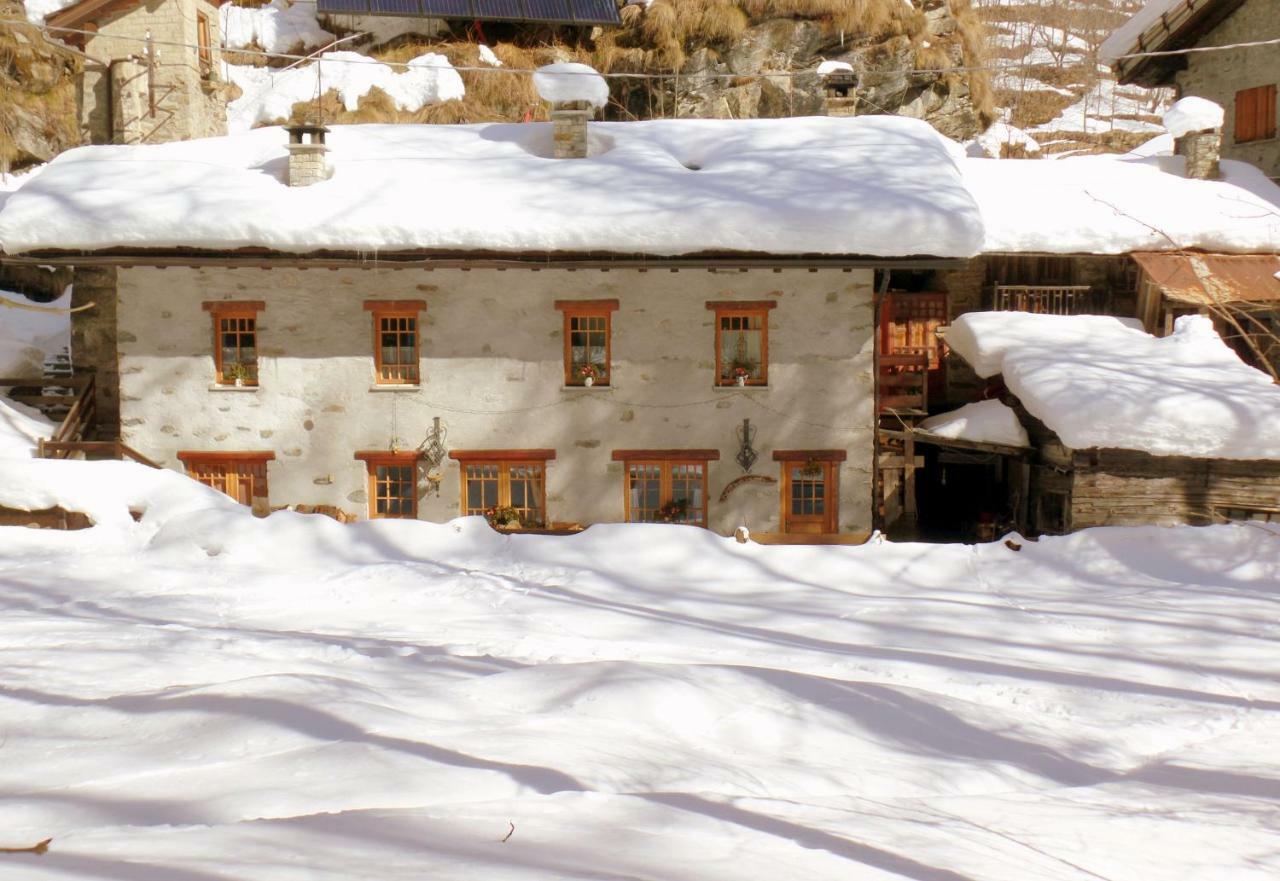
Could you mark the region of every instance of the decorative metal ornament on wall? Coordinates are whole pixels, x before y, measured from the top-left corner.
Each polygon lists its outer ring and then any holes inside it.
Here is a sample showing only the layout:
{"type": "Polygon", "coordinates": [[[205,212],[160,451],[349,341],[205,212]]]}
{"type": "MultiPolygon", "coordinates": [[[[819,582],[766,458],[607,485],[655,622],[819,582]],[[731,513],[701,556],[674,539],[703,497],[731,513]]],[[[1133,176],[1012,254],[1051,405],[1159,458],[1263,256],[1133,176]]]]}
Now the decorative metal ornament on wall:
{"type": "Polygon", "coordinates": [[[753,443],[756,436],[756,430],[750,424],[749,418],[744,418],[741,426],[735,430],[739,448],[734,460],[740,465],[744,472],[750,472],[758,457],[758,453],[753,447],[753,443]]]}
{"type": "Polygon", "coordinates": [[[433,417],[432,426],[417,449],[420,461],[424,462],[426,466],[426,478],[429,490],[438,497],[442,478],[440,468],[447,454],[447,431],[440,417],[433,417]]]}

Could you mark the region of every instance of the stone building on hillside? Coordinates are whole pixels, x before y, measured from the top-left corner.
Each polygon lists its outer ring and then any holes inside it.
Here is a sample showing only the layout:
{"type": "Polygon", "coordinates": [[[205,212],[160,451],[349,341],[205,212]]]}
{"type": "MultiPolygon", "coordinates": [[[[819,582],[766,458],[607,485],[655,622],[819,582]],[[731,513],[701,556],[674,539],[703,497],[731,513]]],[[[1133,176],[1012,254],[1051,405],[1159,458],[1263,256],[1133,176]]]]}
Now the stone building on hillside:
{"type": "Polygon", "coordinates": [[[226,84],[221,81],[221,41],[218,8],[224,0],[82,0],[45,18],[47,26],[69,29],[58,34],[67,42],[78,47],[97,64],[86,62],[79,89],[80,122],[85,140],[94,144],[124,144],[157,143],[226,134],[226,84]]]}
{"type": "Polygon", "coordinates": [[[1277,137],[1277,112],[1280,107],[1280,52],[1274,44],[1171,55],[1121,57],[1132,54],[1263,42],[1280,38],[1280,8],[1275,0],[1167,0],[1149,4],[1112,35],[1101,49],[1100,57],[1114,66],[1119,83],[1149,86],[1175,86],[1180,96],[1197,96],[1212,100],[1226,109],[1222,156],[1252,163],[1274,178],[1280,178],[1280,141],[1277,137]]]}

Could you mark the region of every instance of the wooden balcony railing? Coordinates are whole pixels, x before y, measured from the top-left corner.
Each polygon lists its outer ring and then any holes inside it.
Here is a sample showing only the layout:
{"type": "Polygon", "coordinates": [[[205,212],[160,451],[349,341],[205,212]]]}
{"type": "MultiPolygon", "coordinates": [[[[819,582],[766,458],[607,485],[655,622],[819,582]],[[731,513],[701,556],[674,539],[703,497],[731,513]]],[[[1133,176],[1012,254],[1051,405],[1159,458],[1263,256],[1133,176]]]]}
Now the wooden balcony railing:
{"type": "Polygon", "coordinates": [[[877,413],[895,412],[900,414],[923,415],[927,413],[928,379],[928,353],[914,353],[886,354],[879,355],[879,374],[877,378],[877,413]]]}
{"type": "Polygon", "coordinates": [[[1059,285],[1051,286],[1007,285],[995,284],[993,291],[993,308],[997,311],[1020,311],[1040,314],[1071,315],[1089,314],[1095,311],[1095,300],[1091,287],[1087,285],[1059,285]]]}

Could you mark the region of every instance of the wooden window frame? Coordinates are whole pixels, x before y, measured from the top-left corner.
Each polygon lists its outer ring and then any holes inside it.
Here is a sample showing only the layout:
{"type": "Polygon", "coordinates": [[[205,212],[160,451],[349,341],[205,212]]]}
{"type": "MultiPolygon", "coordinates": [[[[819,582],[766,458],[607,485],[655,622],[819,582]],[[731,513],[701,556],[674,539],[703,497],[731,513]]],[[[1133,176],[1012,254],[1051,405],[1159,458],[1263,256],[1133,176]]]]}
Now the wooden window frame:
{"type": "Polygon", "coordinates": [[[611,385],[612,373],[612,313],[619,309],[619,301],[615,299],[601,299],[597,300],[556,300],[553,308],[563,313],[563,344],[564,382],[565,386],[584,387],[584,378],[576,374],[576,367],[572,359],[572,325],[575,318],[600,318],[604,319],[605,351],[604,378],[594,380],[594,386],[607,387],[611,385]]]}
{"type": "Polygon", "coordinates": [[[541,482],[538,509],[542,514],[542,523],[537,528],[545,527],[550,521],[547,505],[547,462],[556,459],[556,451],[552,449],[496,449],[492,450],[454,450],[449,453],[449,458],[459,462],[460,490],[460,515],[469,517],[467,468],[472,465],[495,465],[498,470],[498,496],[497,507],[511,507],[510,485],[512,467],[536,466],[541,469],[541,482]]]}
{"type": "Polygon", "coordinates": [[[780,515],[779,528],[784,533],[813,534],[811,530],[792,528],[800,524],[816,524],[820,530],[817,534],[834,534],[839,532],[839,474],[840,464],[847,460],[847,451],[835,449],[818,450],[775,450],[772,457],[780,466],[780,515]],[[824,510],[822,515],[794,515],[791,509],[792,495],[792,481],[791,470],[798,465],[803,465],[812,462],[821,469],[824,486],[824,510]]]}
{"type": "Polygon", "coordinates": [[[422,325],[421,314],[426,311],[427,305],[425,300],[369,300],[364,302],[364,309],[372,313],[371,319],[375,384],[381,386],[418,386],[421,381],[421,357],[422,325]],[[411,363],[411,376],[404,378],[387,377],[386,372],[390,367],[400,368],[405,365],[383,365],[381,338],[383,320],[413,319],[413,359],[411,363]]]}
{"type": "Polygon", "coordinates": [[[748,387],[767,387],[769,366],[769,313],[778,306],[775,300],[760,300],[758,301],[707,301],[705,307],[714,312],[714,328],[715,366],[714,385],[718,387],[732,387],[737,385],[733,377],[726,377],[722,343],[722,323],[724,318],[759,318],[761,325],[761,352],[758,378],[747,378],[744,384],[748,387]]]}
{"type": "Polygon", "coordinates": [[[696,522],[684,524],[708,529],[709,519],[709,463],[720,459],[720,451],[713,449],[621,449],[612,451],[612,459],[623,463],[622,485],[624,522],[656,522],[652,521],[633,521],[631,506],[631,470],[633,466],[658,466],[660,483],[659,506],[667,505],[673,500],[672,485],[672,469],[677,466],[697,465],[702,468],[702,505],[696,522]]]}
{"type": "Polygon", "coordinates": [[[202,309],[210,313],[212,318],[213,354],[215,370],[215,385],[224,386],[234,386],[234,380],[225,376],[222,352],[222,321],[248,319],[253,321],[254,355],[252,376],[243,380],[242,385],[250,387],[260,386],[259,329],[257,323],[258,314],[266,309],[266,302],[257,300],[223,300],[202,302],[202,309]]]}
{"type": "Polygon", "coordinates": [[[197,54],[199,71],[202,78],[210,78],[213,73],[212,42],[209,17],[202,12],[197,11],[196,18],[197,54]]]}
{"type": "Polygon", "coordinates": [[[368,519],[418,519],[418,481],[417,464],[420,457],[417,451],[398,451],[372,450],[355,452],[354,458],[365,463],[367,475],[368,519]],[[408,467],[412,469],[412,490],[410,494],[410,513],[394,515],[377,512],[377,504],[381,497],[378,490],[377,470],[378,466],[408,467]]]}
{"type": "Polygon", "coordinates": [[[1277,132],[1277,86],[1274,82],[1236,91],[1234,102],[1234,143],[1239,144],[1275,139],[1277,132]]]}
{"type": "Polygon", "coordinates": [[[228,496],[258,511],[259,506],[264,514],[269,507],[269,480],[266,469],[266,463],[275,459],[274,451],[220,451],[184,450],[177,453],[177,459],[183,463],[187,476],[228,496]],[[227,469],[222,486],[216,486],[200,473],[201,467],[219,467],[227,469]],[[246,503],[240,497],[241,484],[247,480],[249,488],[249,499],[246,503]],[[257,470],[261,473],[251,473],[250,468],[257,470]],[[255,505],[255,501],[261,499],[261,505],[255,505]]]}

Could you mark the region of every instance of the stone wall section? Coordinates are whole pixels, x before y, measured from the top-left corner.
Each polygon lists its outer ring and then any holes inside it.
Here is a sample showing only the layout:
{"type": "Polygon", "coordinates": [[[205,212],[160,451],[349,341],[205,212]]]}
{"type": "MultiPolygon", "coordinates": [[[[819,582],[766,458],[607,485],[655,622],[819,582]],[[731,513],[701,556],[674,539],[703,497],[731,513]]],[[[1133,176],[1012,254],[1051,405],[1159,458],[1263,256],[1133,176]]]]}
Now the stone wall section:
{"type": "MultiPolygon", "coordinates": [[[[1271,84],[1280,84],[1280,53],[1274,45],[1192,54],[1187,55],[1188,68],[1175,75],[1180,94],[1204,97],[1221,104],[1226,112],[1223,133],[1222,158],[1240,160],[1254,164],[1273,177],[1280,177],[1280,137],[1240,144],[1235,143],[1235,95],[1240,90],[1271,84]]],[[[1218,46],[1280,38],[1280,9],[1275,0],[1246,0],[1234,13],[1197,45],[1218,46]]]]}
{"type": "Polygon", "coordinates": [[[226,134],[226,101],[228,85],[219,80],[221,35],[218,8],[205,0],[150,0],[98,21],[98,33],[86,39],[85,53],[101,64],[86,64],[79,90],[81,124],[86,140],[92,143],[157,143],[226,134]],[[152,115],[149,101],[145,36],[150,32],[157,55],[154,79],[157,111],[152,115]],[[202,14],[208,21],[211,63],[203,66],[199,59],[197,18],[202,14]]]}
{"type": "MultiPolygon", "coordinates": [[[[272,504],[328,504],[367,517],[367,472],[354,451],[389,449],[394,435],[409,450],[422,443],[436,416],[444,421],[449,449],[556,449],[547,469],[548,516],[552,521],[616,522],[624,519],[623,465],[610,457],[614,449],[715,448],[721,456],[709,466],[709,525],[722,533],[744,523],[754,531],[777,531],[781,512],[778,483],[746,483],[720,504],[719,493],[741,473],[735,431],[746,417],[757,431],[754,473],[778,478],[777,449],[847,449],[839,474],[841,531],[862,531],[871,528],[873,448],[873,323],[871,270],[751,270],[517,270],[128,268],[120,270],[120,342],[124,441],[175,470],[179,450],[271,450],[277,455],[268,468],[272,504]],[[714,317],[707,300],[777,300],[769,319],[769,387],[740,389],[714,386],[714,317]],[[613,324],[611,387],[587,389],[563,385],[563,318],[555,300],[618,298],[613,324]],[[370,299],[423,299],[421,386],[396,392],[374,383],[370,299]],[[214,385],[211,316],[200,303],[215,299],[261,300],[266,307],[258,316],[260,387],[238,390],[214,385]]],[[[420,468],[419,516],[437,522],[459,516],[461,486],[458,462],[445,460],[437,494],[420,468]]]]}
{"type": "Polygon", "coordinates": [[[117,339],[126,338],[128,334],[117,329],[117,292],[118,270],[108,267],[77,267],[73,274],[72,308],[91,307],[71,314],[71,350],[75,371],[92,370],[96,372],[96,409],[95,432],[100,438],[115,438],[120,436],[120,371],[117,339]]]}

